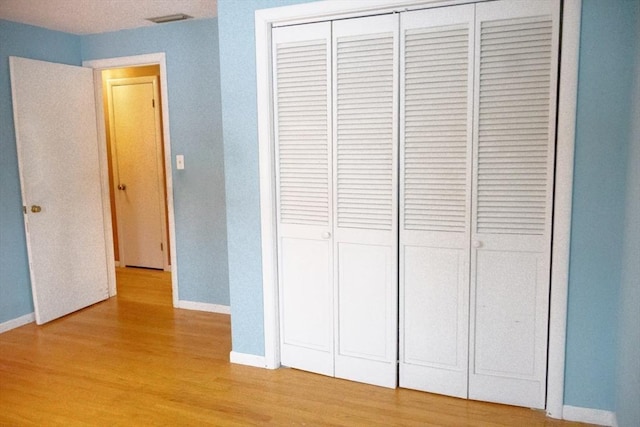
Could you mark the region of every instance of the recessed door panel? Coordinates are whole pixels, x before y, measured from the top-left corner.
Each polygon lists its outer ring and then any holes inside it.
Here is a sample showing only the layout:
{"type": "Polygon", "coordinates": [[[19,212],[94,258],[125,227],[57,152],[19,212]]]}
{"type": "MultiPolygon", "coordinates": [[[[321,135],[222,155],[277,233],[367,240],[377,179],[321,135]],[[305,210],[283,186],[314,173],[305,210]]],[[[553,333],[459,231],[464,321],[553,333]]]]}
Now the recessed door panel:
{"type": "Polygon", "coordinates": [[[332,249],[329,240],[315,240],[300,238],[283,238],[280,242],[281,269],[280,278],[282,309],[281,315],[282,327],[282,364],[293,367],[333,376],[333,335],[331,306],[332,302],[331,257],[332,249]]]}

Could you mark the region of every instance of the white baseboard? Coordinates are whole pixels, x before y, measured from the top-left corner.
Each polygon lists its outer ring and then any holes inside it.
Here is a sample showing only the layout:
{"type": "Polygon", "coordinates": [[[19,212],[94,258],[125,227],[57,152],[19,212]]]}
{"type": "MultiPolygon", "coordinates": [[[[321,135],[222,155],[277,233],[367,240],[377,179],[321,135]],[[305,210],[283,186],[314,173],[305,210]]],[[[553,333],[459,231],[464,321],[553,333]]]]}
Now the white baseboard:
{"type": "Polygon", "coordinates": [[[200,311],[211,312],[223,314],[230,314],[230,306],[214,304],[197,302],[181,300],[178,300],[176,307],[177,308],[200,311]]]}
{"type": "Polygon", "coordinates": [[[264,356],[260,356],[230,351],[230,362],[236,364],[251,366],[261,368],[266,368],[266,361],[264,356]]]}
{"type": "Polygon", "coordinates": [[[34,312],[27,314],[11,320],[1,323],[0,324],[0,333],[2,333],[16,328],[35,321],[35,317],[34,312]]]}
{"type": "Polygon", "coordinates": [[[571,421],[574,421],[600,425],[605,426],[617,427],[617,423],[615,413],[611,411],[563,405],[563,419],[571,421]]]}

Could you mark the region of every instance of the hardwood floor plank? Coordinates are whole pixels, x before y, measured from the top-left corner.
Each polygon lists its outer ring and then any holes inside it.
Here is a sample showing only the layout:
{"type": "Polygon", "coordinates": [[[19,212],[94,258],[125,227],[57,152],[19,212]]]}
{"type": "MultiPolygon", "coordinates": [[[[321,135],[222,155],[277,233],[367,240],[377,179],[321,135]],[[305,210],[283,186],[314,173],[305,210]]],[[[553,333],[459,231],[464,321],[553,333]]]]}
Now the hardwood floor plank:
{"type": "Polygon", "coordinates": [[[289,425],[340,426],[576,426],[583,424],[547,419],[541,411],[446,397],[404,389],[387,389],[322,376],[290,369],[267,370],[228,363],[231,346],[229,315],[172,309],[170,273],[139,269],[117,269],[118,296],[42,326],[31,324],[0,334],[0,426],[92,426],[96,425],[123,426],[205,426],[289,425]]]}

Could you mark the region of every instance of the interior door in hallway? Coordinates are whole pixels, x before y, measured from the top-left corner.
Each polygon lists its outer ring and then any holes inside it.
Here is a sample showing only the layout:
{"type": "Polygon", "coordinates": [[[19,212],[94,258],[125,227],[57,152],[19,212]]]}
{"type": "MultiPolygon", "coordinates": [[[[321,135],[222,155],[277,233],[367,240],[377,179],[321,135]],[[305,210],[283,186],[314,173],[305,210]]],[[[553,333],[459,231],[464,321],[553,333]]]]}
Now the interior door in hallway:
{"type": "Polygon", "coordinates": [[[158,97],[157,77],[136,77],[138,78],[112,79],[108,83],[109,118],[113,163],[120,256],[121,265],[163,269],[165,244],[163,238],[165,236],[163,172],[162,165],[162,150],[159,113],[156,108],[158,97]]]}
{"type": "Polygon", "coordinates": [[[103,204],[93,77],[92,69],[20,58],[10,57],[12,97],[30,272],[36,322],[42,324],[105,299],[108,295],[107,243],[105,229],[105,217],[108,213],[103,204]]]}

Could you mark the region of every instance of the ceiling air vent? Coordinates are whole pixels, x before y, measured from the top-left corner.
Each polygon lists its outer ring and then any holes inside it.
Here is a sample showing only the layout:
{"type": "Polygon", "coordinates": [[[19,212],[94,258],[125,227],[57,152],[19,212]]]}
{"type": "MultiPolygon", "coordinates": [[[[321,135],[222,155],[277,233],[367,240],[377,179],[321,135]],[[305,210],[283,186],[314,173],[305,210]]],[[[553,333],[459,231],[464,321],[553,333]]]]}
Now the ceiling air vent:
{"type": "Polygon", "coordinates": [[[156,23],[165,23],[184,20],[192,18],[193,17],[182,13],[177,13],[179,14],[175,14],[157,17],[151,18],[146,18],[146,20],[156,23]]]}

